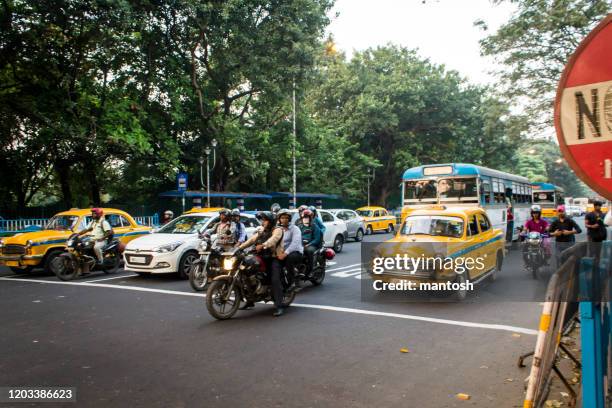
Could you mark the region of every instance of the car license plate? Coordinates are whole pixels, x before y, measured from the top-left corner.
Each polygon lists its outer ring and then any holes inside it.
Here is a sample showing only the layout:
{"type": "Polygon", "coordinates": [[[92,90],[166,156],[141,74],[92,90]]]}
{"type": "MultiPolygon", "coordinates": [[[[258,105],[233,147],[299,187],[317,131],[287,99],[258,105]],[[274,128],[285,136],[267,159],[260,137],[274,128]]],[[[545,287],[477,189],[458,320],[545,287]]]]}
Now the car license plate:
{"type": "Polygon", "coordinates": [[[146,258],[144,257],[135,256],[131,256],[130,258],[130,262],[133,263],[145,264],[146,262],[146,258]]]}

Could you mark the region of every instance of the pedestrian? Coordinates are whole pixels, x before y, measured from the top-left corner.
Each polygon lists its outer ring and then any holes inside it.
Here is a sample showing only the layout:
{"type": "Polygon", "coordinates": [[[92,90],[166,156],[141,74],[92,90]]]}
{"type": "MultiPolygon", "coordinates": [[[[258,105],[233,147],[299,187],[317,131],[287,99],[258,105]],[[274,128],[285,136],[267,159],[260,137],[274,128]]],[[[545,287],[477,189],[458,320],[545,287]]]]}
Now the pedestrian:
{"type": "Polygon", "coordinates": [[[559,205],[557,208],[558,217],[554,219],[549,228],[550,235],[555,237],[556,249],[556,257],[558,262],[558,266],[565,260],[560,257],[563,251],[572,246],[575,242],[575,234],[581,234],[582,230],[574,220],[566,214],[564,205],[559,205]]]}
{"type": "Polygon", "coordinates": [[[602,202],[597,200],[594,203],[594,210],[590,212],[585,215],[585,225],[587,229],[587,233],[588,241],[591,242],[598,243],[606,240],[607,234],[606,228],[604,222],[603,223],[604,216],[601,210],[602,206],[602,202]]]}

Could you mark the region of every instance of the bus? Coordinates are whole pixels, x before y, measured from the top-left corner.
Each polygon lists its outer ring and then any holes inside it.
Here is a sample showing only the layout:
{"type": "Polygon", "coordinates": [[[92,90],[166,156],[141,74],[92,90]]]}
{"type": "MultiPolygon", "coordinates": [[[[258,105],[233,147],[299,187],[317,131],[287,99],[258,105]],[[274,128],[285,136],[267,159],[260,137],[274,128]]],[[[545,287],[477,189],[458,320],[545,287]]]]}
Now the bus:
{"type": "Polygon", "coordinates": [[[540,182],[533,182],[532,185],[533,203],[541,206],[542,210],[542,218],[543,218],[550,222],[554,218],[557,216],[557,206],[565,204],[564,192],[563,188],[550,183],[540,182]]]}
{"type": "Polygon", "coordinates": [[[423,165],[406,170],[402,177],[402,222],[411,211],[436,204],[458,206],[480,206],[485,210],[493,226],[504,231],[508,240],[514,240],[518,239],[517,227],[524,224],[529,217],[530,207],[532,203],[532,187],[528,179],[524,177],[476,165],[459,163],[449,163],[447,164],[423,165]],[[513,223],[507,223],[508,212],[512,212],[514,219],[513,223]]]}

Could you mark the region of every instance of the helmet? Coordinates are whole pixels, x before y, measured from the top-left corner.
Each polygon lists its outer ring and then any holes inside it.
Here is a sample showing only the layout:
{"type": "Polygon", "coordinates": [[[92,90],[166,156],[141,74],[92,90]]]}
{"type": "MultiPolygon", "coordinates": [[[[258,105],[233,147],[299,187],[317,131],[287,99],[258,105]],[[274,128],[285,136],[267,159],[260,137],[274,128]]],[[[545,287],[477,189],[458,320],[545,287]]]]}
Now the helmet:
{"type": "Polygon", "coordinates": [[[564,212],[566,211],[565,206],[566,205],[559,205],[557,208],[557,212],[564,212]]]}
{"type": "Polygon", "coordinates": [[[334,259],[335,255],[335,251],[334,250],[330,248],[327,248],[323,250],[323,254],[326,260],[330,260],[334,259]]]}
{"type": "Polygon", "coordinates": [[[274,216],[271,212],[265,211],[261,211],[256,214],[256,218],[261,221],[266,220],[267,220],[270,222],[274,222],[274,216]]]}
{"type": "Polygon", "coordinates": [[[306,216],[312,218],[314,214],[313,213],[310,209],[307,209],[303,211],[302,216],[302,217],[306,216]]]}
{"type": "Polygon", "coordinates": [[[276,215],[278,221],[279,220],[282,215],[287,215],[289,218],[290,221],[292,217],[292,213],[287,209],[282,209],[278,211],[276,215]]]}
{"type": "Polygon", "coordinates": [[[308,206],[304,205],[302,205],[298,207],[298,212],[302,213],[304,210],[308,209],[308,206]]]}
{"type": "Polygon", "coordinates": [[[308,209],[309,210],[311,211],[313,215],[316,215],[317,211],[317,208],[314,206],[309,206],[308,209]]]}
{"type": "Polygon", "coordinates": [[[98,215],[96,216],[101,217],[103,214],[103,210],[100,208],[92,208],[91,211],[92,213],[98,215]]]}
{"type": "Polygon", "coordinates": [[[174,213],[170,210],[166,210],[164,213],[164,215],[166,215],[170,217],[173,217],[174,215],[174,213]]]}
{"type": "Polygon", "coordinates": [[[226,208],[224,208],[219,211],[219,215],[231,216],[230,215],[230,210],[226,208]]]}
{"type": "Polygon", "coordinates": [[[595,200],[593,203],[594,206],[602,206],[603,204],[603,202],[599,200],[595,200]]]}
{"type": "Polygon", "coordinates": [[[231,213],[232,216],[240,216],[240,210],[237,208],[236,208],[232,210],[231,213]]]}
{"type": "Polygon", "coordinates": [[[277,213],[281,208],[280,204],[276,203],[273,203],[271,207],[271,211],[274,213],[277,213]]]}
{"type": "Polygon", "coordinates": [[[535,204],[531,206],[531,212],[541,212],[541,208],[540,205],[535,205],[535,204]]]}

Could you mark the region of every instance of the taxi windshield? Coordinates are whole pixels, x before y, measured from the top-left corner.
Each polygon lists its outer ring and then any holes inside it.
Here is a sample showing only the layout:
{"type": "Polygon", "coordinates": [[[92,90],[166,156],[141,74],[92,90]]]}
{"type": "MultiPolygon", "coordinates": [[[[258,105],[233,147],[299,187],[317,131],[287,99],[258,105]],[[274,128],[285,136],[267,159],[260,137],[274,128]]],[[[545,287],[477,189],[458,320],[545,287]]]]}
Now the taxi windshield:
{"type": "Polygon", "coordinates": [[[79,220],[79,216],[73,215],[56,215],[49,220],[45,227],[46,231],[47,230],[68,231],[73,230],[79,220]]]}
{"type": "Polygon", "coordinates": [[[179,234],[193,234],[199,232],[202,227],[204,227],[211,217],[207,216],[183,216],[175,219],[170,222],[158,230],[158,233],[179,234]]]}
{"type": "Polygon", "coordinates": [[[464,223],[462,219],[458,217],[444,216],[409,216],[406,219],[402,227],[401,232],[402,235],[418,235],[441,236],[456,238],[462,237],[463,233],[464,223]]]}
{"type": "Polygon", "coordinates": [[[373,217],[374,212],[371,210],[356,210],[356,211],[360,216],[367,217],[373,217]]]}
{"type": "Polygon", "coordinates": [[[426,200],[437,199],[436,180],[411,180],[405,182],[405,199],[418,200],[426,200]]]}

